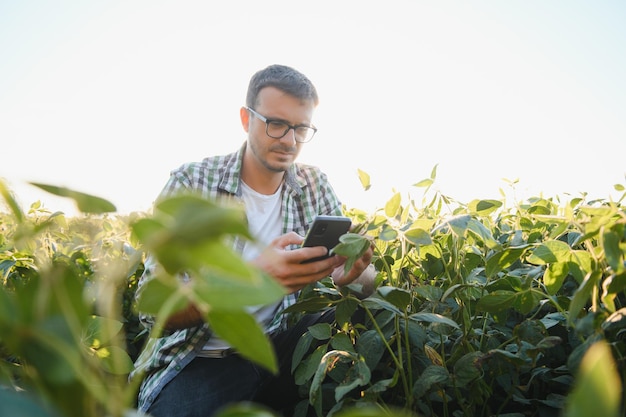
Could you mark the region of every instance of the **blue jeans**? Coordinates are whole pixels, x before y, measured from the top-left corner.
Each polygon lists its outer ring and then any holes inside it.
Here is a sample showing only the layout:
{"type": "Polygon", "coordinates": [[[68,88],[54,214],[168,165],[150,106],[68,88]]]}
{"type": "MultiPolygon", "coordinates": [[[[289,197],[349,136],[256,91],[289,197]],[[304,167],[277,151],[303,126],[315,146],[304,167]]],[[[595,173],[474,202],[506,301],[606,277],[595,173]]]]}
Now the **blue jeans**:
{"type": "Polygon", "coordinates": [[[261,382],[270,376],[268,372],[237,355],[232,355],[224,358],[196,358],[188,365],[171,381],[165,386],[150,408],[149,412],[152,417],[209,417],[220,408],[226,404],[253,399],[261,382]]]}
{"type": "Polygon", "coordinates": [[[152,417],[210,417],[225,405],[245,401],[253,401],[267,406],[278,412],[284,412],[287,416],[299,400],[298,388],[291,374],[291,359],[298,340],[312,324],[334,321],[334,309],[321,314],[306,315],[292,328],[278,334],[271,339],[279,362],[279,375],[275,376],[263,368],[235,354],[222,358],[196,358],[190,363],[171,381],[161,391],[148,411],[152,417]]]}

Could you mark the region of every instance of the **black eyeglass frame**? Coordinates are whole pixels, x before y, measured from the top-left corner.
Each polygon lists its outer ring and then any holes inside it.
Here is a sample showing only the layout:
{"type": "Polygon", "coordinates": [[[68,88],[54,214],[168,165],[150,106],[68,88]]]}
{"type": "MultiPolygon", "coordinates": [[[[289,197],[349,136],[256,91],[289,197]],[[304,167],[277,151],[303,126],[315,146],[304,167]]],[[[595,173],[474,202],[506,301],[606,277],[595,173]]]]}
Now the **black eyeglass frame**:
{"type": "Polygon", "coordinates": [[[266,134],[270,137],[276,139],[280,139],[287,135],[289,131],[293,129],[295,134],[294,136],[296,141],[300,143],[306,143],[312,140],[316,133],[318,129],[314,126],[306,125],[291,125],[283,120],[277,119],[271,119],[264,116],[259,113],[253,109],[246,106],[245,109],[251,113],[257,118],[262,121],[266,124],[266,134]],[[276,136],[269,133],[269,127],[271,123],[274,123],[284,125],[287,127],[283,134],[279,136],[276,136]],[[297,132],[297,128],[305,128],[309,129],[313,132],[310,137],[304,140],[299,139],[297,132]]]}

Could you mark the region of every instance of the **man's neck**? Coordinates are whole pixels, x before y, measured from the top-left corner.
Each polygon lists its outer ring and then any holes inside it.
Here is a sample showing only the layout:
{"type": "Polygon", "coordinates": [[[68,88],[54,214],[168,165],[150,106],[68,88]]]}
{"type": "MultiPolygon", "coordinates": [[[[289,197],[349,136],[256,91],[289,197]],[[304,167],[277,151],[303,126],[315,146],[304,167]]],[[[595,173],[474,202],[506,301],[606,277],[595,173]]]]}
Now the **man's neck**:
{"type": "Polygon", "coordinates": [[[250,163],[244,164],[242,168],[241,179],[251,188],[255,191],[261,194],[268,195],[274,194],[282,184],[285,174],[284,172],[273,172],[261,167],[256,166],[250,163]]]}

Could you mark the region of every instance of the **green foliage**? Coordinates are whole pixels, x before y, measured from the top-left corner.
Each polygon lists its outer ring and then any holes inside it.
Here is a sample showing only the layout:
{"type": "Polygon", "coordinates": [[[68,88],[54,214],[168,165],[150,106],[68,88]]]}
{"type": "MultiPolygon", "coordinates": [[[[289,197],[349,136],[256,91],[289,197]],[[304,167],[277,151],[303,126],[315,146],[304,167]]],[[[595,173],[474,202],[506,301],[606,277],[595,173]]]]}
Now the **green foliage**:
{"type": "Polygon", "coordinates": [[[565,417],[582,417],[596,415],[611,417],[620,417],[620,409],[623,393],[622,389],[623,383],[617,371],[617,367],[612,355],[611,349],[606,341],[600,340],[591,346],[581,362],[580,373],[570,397],[567,399],[565,417]]]}
{"type": "Polygon", "coordinates": [[[154,280],[148,283],[139,298],[140,310],[154,315],[159,319],[153,329],[153,336],[159,336],[163,323],[170,315],[192,303],[203,313],[215,332],[230,344],[242,355],[262,365],[273,372],[277,371],[277,361],[270,341],[256,321],[246,310],[247,306],[261,305],[279,300],[284,294],[283,288],[275,281],[243,261],[228,243],[227,238],[252,239],[246,227],[244,213],[240,207],[228,206],[224,207],[193,195],[172,197],[157,204],[153,216],[139,220],[132,225],[133,232],[163,268],[158,270],[154,280]],[[178,275],[186,273],[195,278],[182,286],[178,275]]]}
{"type": "MultiPolygon", "coordinates": [[[[344,210],[356,226],[333,251],[353,262],[372,242],[375,246],[376,292],[363,300],[356,284],[338,289],[328,278],[304,290],[299,302],[288,310],[293,313],[336,309],[335,322],[313,326],[299,341],[291,365],[303,396],[295,415],[349,417],[416,416],[625,416],[623,397],[626,320],[626,213],[620,201],[536,197],[510,206],[503,191],[501,200],[476,200],[463,204],[435,190],[436,166],[429,177],[414,184],[424,192],[420,202],[396,193],[379,209],[369,213],[356,209],[344,210]]],[[[0,192],[10,212],[0,215],[0,387],[0,415],[19,411],[28,416],[132,416],[137,385],[127,385],[129,365],[149,337],[158,336],[167,317],[193,301],[220,335],[252,360],[274,371],[276,361],[268,340],[244,308],[278,299],[284,291],[271,279],[242,262],[231,248],[234,241],[250,238],[240,208],[223,206],[189,195],[160,202],[153,212],[118,218],[105,215],[107,205],[84,194],[47,186],[49,190],[69,197],[98,214],[70,219],[59,213],[49,213],[37,203],[25,214],[1,182],[0,192]],[[159,262],[158,274],[137,298],[141,308],[158,319],[151,335],[144,333],[136,317],[135,290],[148,251],[159,262]],[[182,272],[198,277],[185,283],[178,278],[182,272]]],[[[275,416],[271,411],[253,404],[239,404],[223,411],[219,416],[275,416]]],[[[359,177],[365,189],[369,188],[369,175],[359,170],[359,177]]]]}
{"type": "Polygon", "coordinates": [[[129,416],[137,413],[134,409],[138,380],[127,382],[134,360],[150,337],[158,337],[168,316],[192,302],[201,310],[215,331],[243,355],[273,371],[278,367],[270,341],[245,307],[279,300],[285,292],[278,283],[245,263],[232,249],[232,239],[250,239],[242,211],[232,207],[223,207],[192,195],[182,196],[161,201],[150,216],[143,214],[112,218],[102,214],[113,206],[99,198],[62,188],[37,184],[40,188],[74,199],[79,208],[98,214],[68,219],[61,213],[50,213],[35,202],[28,213],[23,212],[7,188],[0,182],[0,192],[10,210],[10,214],[0,214],[0,369],[1,416],[17,409],[25,416],[129,416]],[[154,279],[137,296],[140,310],[156,315],[157,324],[149,335],[139,325],[135,300],[138,279],[144,271],[144,254],[147,249],[161,266],[154,279]],[[188,284],[178,278],[183,274],[193,275],[195,279],[188,284]]]}
{"type": "MultiPolygon", "coordinates": [[[[36,202],[27,214],[23,212],[4,185],[0,184],[3,197],[12,212],[0,215],[0,277],[2,284],[0,291],[0,392],[3,397],[0,406],[0,415],[47,416],[121,416],[134,402],[134,395],[127,385],[127,375],[132,366],[131,354],[138,349],[132,340],[126,340],[125,326],[132,335],[133,315],[129,293],[142,269],[142,254],[130,245],[127,223],[105,217],[68,219],[60,213],[49,213],[36,202]]],[[[88,200],[88,196],[81,194],[80,199],[88,200]]]]}
{"type": "Polygon", "coordinates": [[[75,191],[67,188],[38,183],[30,183],[33,185],[55,195],[62,197],[67,197],[73,199],[79,211],[83,213],[101,214],[115,212],[116,210],[115,206],[107,200],[91,195],[75,191]]]}
{"type": "MultiPolygon", "coordinates": [[[[415,184],[426,189],[421,204],[411,199],[406,205],[398,192],[380,209],[368,214],[355,208],[345,211],[376,245],[375,264],[378,270],[378,292],[363,301],[348,290],[339,290],[324,282],[306,293],[290,311],[308,311],[312,307],[364,312],[366,319],[358,321],[339,316],[335,324],[322,332],[312,329],[304,337],[293,366],[304,395],[300,415],[330,415],[372,403],[383,409],[395,407],[424,416],[562,415],[566,401],[595,403],[591,392],[602,392],[611,415],[624,415],[623,404],[616,402],[614,394],[624,380],[625,293],[626,212],[617,202],[534,198],[509,208],[504,200],[475,200],[465,205],[437,192],[430,193],[436,174],[436,166],[429,178],[415,184]],[[605,342],[604,359],[610,364],[581,372],[581,361],[589,361],[587,351],[599,341],[605,342]],[[595,391],[583,383],[569,399],[575,380],[594,385],[595,391]],[[614,388],[606,390],[608,380],[614,388]]],[[[576,415],[599,415],[591,409],[587,414],[579,407],[576,415]]]]}

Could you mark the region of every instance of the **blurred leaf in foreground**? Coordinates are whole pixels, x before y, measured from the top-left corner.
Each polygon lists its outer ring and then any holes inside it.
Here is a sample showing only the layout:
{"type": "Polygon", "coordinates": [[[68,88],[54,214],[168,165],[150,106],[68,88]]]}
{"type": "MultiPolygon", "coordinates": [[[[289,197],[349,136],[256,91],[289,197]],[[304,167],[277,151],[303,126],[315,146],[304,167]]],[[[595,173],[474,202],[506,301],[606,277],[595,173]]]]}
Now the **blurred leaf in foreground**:
{"type": "Polygon", "coordinates": [[[72,190],[68,188],[38,183],[29,183],[32,185],[57,196],[66,197],[70,198],[74,200],[79,211],[83,213],[99,214],[111,212],[115,212],[117,209],[112,203],[107,200],[88,194],[72,190]]]}
{"type": "Polygon", "coordinates": [[[568,400],[564,415],[566,417],[594,417],[598,416],[609,417],[618,417],[622,392],[622,385],[610,347],[605,341],[599,341],[591,346],[583,358],[573,391],[568,400]]]}

